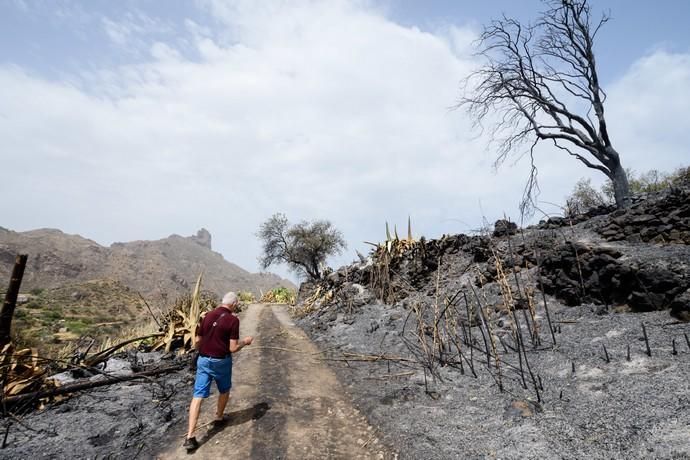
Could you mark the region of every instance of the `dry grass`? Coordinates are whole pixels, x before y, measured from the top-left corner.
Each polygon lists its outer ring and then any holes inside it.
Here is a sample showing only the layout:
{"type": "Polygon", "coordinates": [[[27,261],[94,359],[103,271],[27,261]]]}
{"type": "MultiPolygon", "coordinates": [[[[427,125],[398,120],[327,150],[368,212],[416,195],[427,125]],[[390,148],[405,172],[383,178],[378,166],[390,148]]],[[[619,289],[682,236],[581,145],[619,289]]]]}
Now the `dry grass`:
{"type": "Polygon", "coordinates": [[[322,285],[318,285],[314,292],[306,299],[298,305],[293,305],[290,310],[292,315],[298,317],[302,317],[311,313],[332,302],[334,298],[334,292],[332,289],[328,289],[322,285]]]}

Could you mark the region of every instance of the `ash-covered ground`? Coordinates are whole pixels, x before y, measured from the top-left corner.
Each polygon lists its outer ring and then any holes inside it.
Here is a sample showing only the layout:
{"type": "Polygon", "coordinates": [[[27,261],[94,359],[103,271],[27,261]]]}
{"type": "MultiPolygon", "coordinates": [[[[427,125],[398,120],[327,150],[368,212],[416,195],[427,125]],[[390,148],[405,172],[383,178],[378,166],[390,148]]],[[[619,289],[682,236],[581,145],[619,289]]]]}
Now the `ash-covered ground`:
{"type": "MultiPolygon", "coordinates": [[[[525,371],[526,390],[518,371],[507,366],[519,367],[517,352],[503,353],[503,393],[499,390],[494,360],[490,369],[486,365],[486,355],[474,350],[474,377],[466,362],[463,375],[456,366],[437,367],[438,379],[415,363],[382,360],[378,362],[332,361],[339,377],[346,385],[357,406],[384,435],[388,444],[399,447],[400,459],[508,458],[690,458],[690,351],[683,334],[690,334],[690,325],[670,320],[667,312],[631,313],[602,313],[596,306],[558,307],[554,304],[551,313],[557,329],[555,347],[549,337],[543,337],[543,346],[532,349],[528,344],[526,356],[539,388],[539,402],[529,372],[525,371]],[[647,356],[641,323],[646,327],[652,356],[647,356]],[[672,353],[672,342],[675,338],[677,355],[672,353]],[[605,358],[604,345],[610,361],[605,358]],[[626,356],[630,346],[630,361],[626,356]]],[[[344,314],[324,328],[318,321],[304,319],[299,322],[321,348],[369,355],[414,358],[399,335],[408,312],[400,306],[370,304],[362,307],[348,319],[344,314]]],[[[342,355],[331,350],[330,355],[339,360],[342,355]]]]}
{"type": "Polygon", "coordinates": [[[366,259],[332,273],[320,283],[301,286],[298,323],[322,349],[357,405],[404,459],[493,458],[551,458],[690,459],[690,325],[687,321],[690,303],[690,188],[684,187],[638,202],[625,212],[602,208],[572,219],[554,219],[520,231],[510,222],[498,221],[493,232],[478,236],[456,235],[428,241],[392,240],[383,244],[366,259]]]}
{"type": "MultiPolygon", "coordinates": [[[[148,378],[113,384],[80,392],[61,402],[52,402],[43,409],[24,412],[13,409],[13,415],[4,421],[9,423],[5,448],[0,450],[0,458],[19,460],[38,458],[63,459],[115,459],[154,458],[163,446],[182,443],[194,374],[186,368],[177,371],[148,378]]],[[[162,358],[160,353],[131,353],[109,360],[105,371],[117,375],[131,374],[131,365],[162,367],[186,363],[162,358]]]]}

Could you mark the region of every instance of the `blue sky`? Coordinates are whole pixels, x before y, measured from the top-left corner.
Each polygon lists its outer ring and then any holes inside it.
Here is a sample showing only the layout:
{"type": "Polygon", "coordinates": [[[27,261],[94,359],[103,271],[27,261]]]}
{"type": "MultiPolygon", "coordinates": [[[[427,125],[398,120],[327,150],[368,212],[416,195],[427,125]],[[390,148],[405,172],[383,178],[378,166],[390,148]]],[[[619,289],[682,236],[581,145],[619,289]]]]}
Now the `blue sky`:
{"type": "MultiPolygon", "coordinates": [[[[0,160],[11,176],[0,182],[0,205],[1,225],[17,231],[52,226],[102,243],[194,234],[201,226],[211,230],[215,251],[255,272],[259,246],[254,235],[259,224],[274,212],[285,212],[291,220],[327,218],[342,230],[351,248],[333,263],[352,261],[355,250],[367,251],[364,241],[381,240],[385,221],[404,227],[410,214],[416,234],[434,238],[444,233],[468,232],[505,215],[515,218],[528,164],[513,160],[495,172],[485,139],[473,129],[464,112],[447,110],[459,98],[459,83],[476,65],[471,44],[482,24],[503,13],[528,22],[542,8],[540,1],[264,1],[181,0],[67,1],[1,0],[0,9],[0,160]]],[[[690,122],[690,1],[656,1],[593,0],[595,11],[610,10],[613,19],[602,31],[597,44],[598,68],[608,94],[607,113],[613,138],[626,166],[641,171],[655,168],[666,171],[688,163],[690,122]]],[[[543,146],[538,152],[544,213],[559,213],[558,206],[580,176],[603,182],[597,174],[543,146]]]]}
{"type": "MultiPolygon", "coordinates": [[[[108,0],[74,1],[56,0],[52,1],[4,0],[0,5],[0,58],[4,64],[16,64],[44,75],[56,77],[88,67],[112,66],[137,61],[136,57],[125,53],[113,46],[102,22],[106,18],[115,21],[124,21],[140,13],[170,26],[169,30],[147,30],[149,37],[172,41],[187,18],[214,29],[219,26],[212,14],[191,0],[123,0],[115,2],[108,0]]],[[[620,75],[642,54],[650,53],[660,48],[668,51],[687,52],[690,48],[690,35],[687,31],[687,19],[690,15],[690,2],[679,0],[667,0],[659,3],[637,0],[599,0],[592,2],[599,12],[607,11],[611,12],[612,20],[603,30],[597,47],[602,63],[601,70],[605,78],[614,78],[620,75]]],[[[428,31],[450,25],[470,26],[475,29],[503,13],[524,21],[530,21],[541,8],[542,0],[442,1],[389,0],[369,3],[392,20],[402,25],[428,31]]]]}

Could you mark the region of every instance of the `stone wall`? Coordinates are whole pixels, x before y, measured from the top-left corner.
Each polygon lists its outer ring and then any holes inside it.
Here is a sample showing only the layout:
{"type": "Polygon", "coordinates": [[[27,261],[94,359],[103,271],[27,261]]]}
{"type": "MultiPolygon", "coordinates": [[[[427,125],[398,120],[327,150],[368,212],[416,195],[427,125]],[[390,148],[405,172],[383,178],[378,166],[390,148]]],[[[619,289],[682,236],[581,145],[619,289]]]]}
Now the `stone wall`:
{"type": "Polygon", "coordinates": [[[545,292],[558,298],[566,304],[573,306],[588,302],[598,304],[619,306],[626,305],[635,311],[645,311],[670,309],[678,297],[690,288],[690,270],[684,264],[657,260],[647,261],[636,258],[622,258],[621,252],[615,249],[599,246],[590,247],[582,244],[568,242],[554,248],[544,259],[541,264],[542,281],[545,292]]]}
{"type": "Polygon", "coordinates": [[[665,192],[660,199],[643,201],[626,210],[618,210],[610,214],[604,225],[597,229],[598,233],[605,239],[609,241],[617,241],[626,240],[632,243],[647,242],[663,244],[690,244],[690,187],[678,187],[665,192]]]}

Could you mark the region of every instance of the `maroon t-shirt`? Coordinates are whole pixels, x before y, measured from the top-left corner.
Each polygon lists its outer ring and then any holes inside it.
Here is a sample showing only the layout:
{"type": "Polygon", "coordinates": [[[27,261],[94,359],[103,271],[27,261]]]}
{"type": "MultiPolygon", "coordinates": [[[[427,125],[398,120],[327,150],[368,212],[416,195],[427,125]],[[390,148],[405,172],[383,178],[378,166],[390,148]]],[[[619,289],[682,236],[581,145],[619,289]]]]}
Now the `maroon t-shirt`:
{"type": "Polygon", "coordinates": [[[202,337],[199,349],[200,354],[217,358],[223,358],[230,354],[229,345],[230,340],[239,340],[239,319],[224,307],[220,306],[210,312],[204,317],[199,329],[199,335],[202,337]]]}

